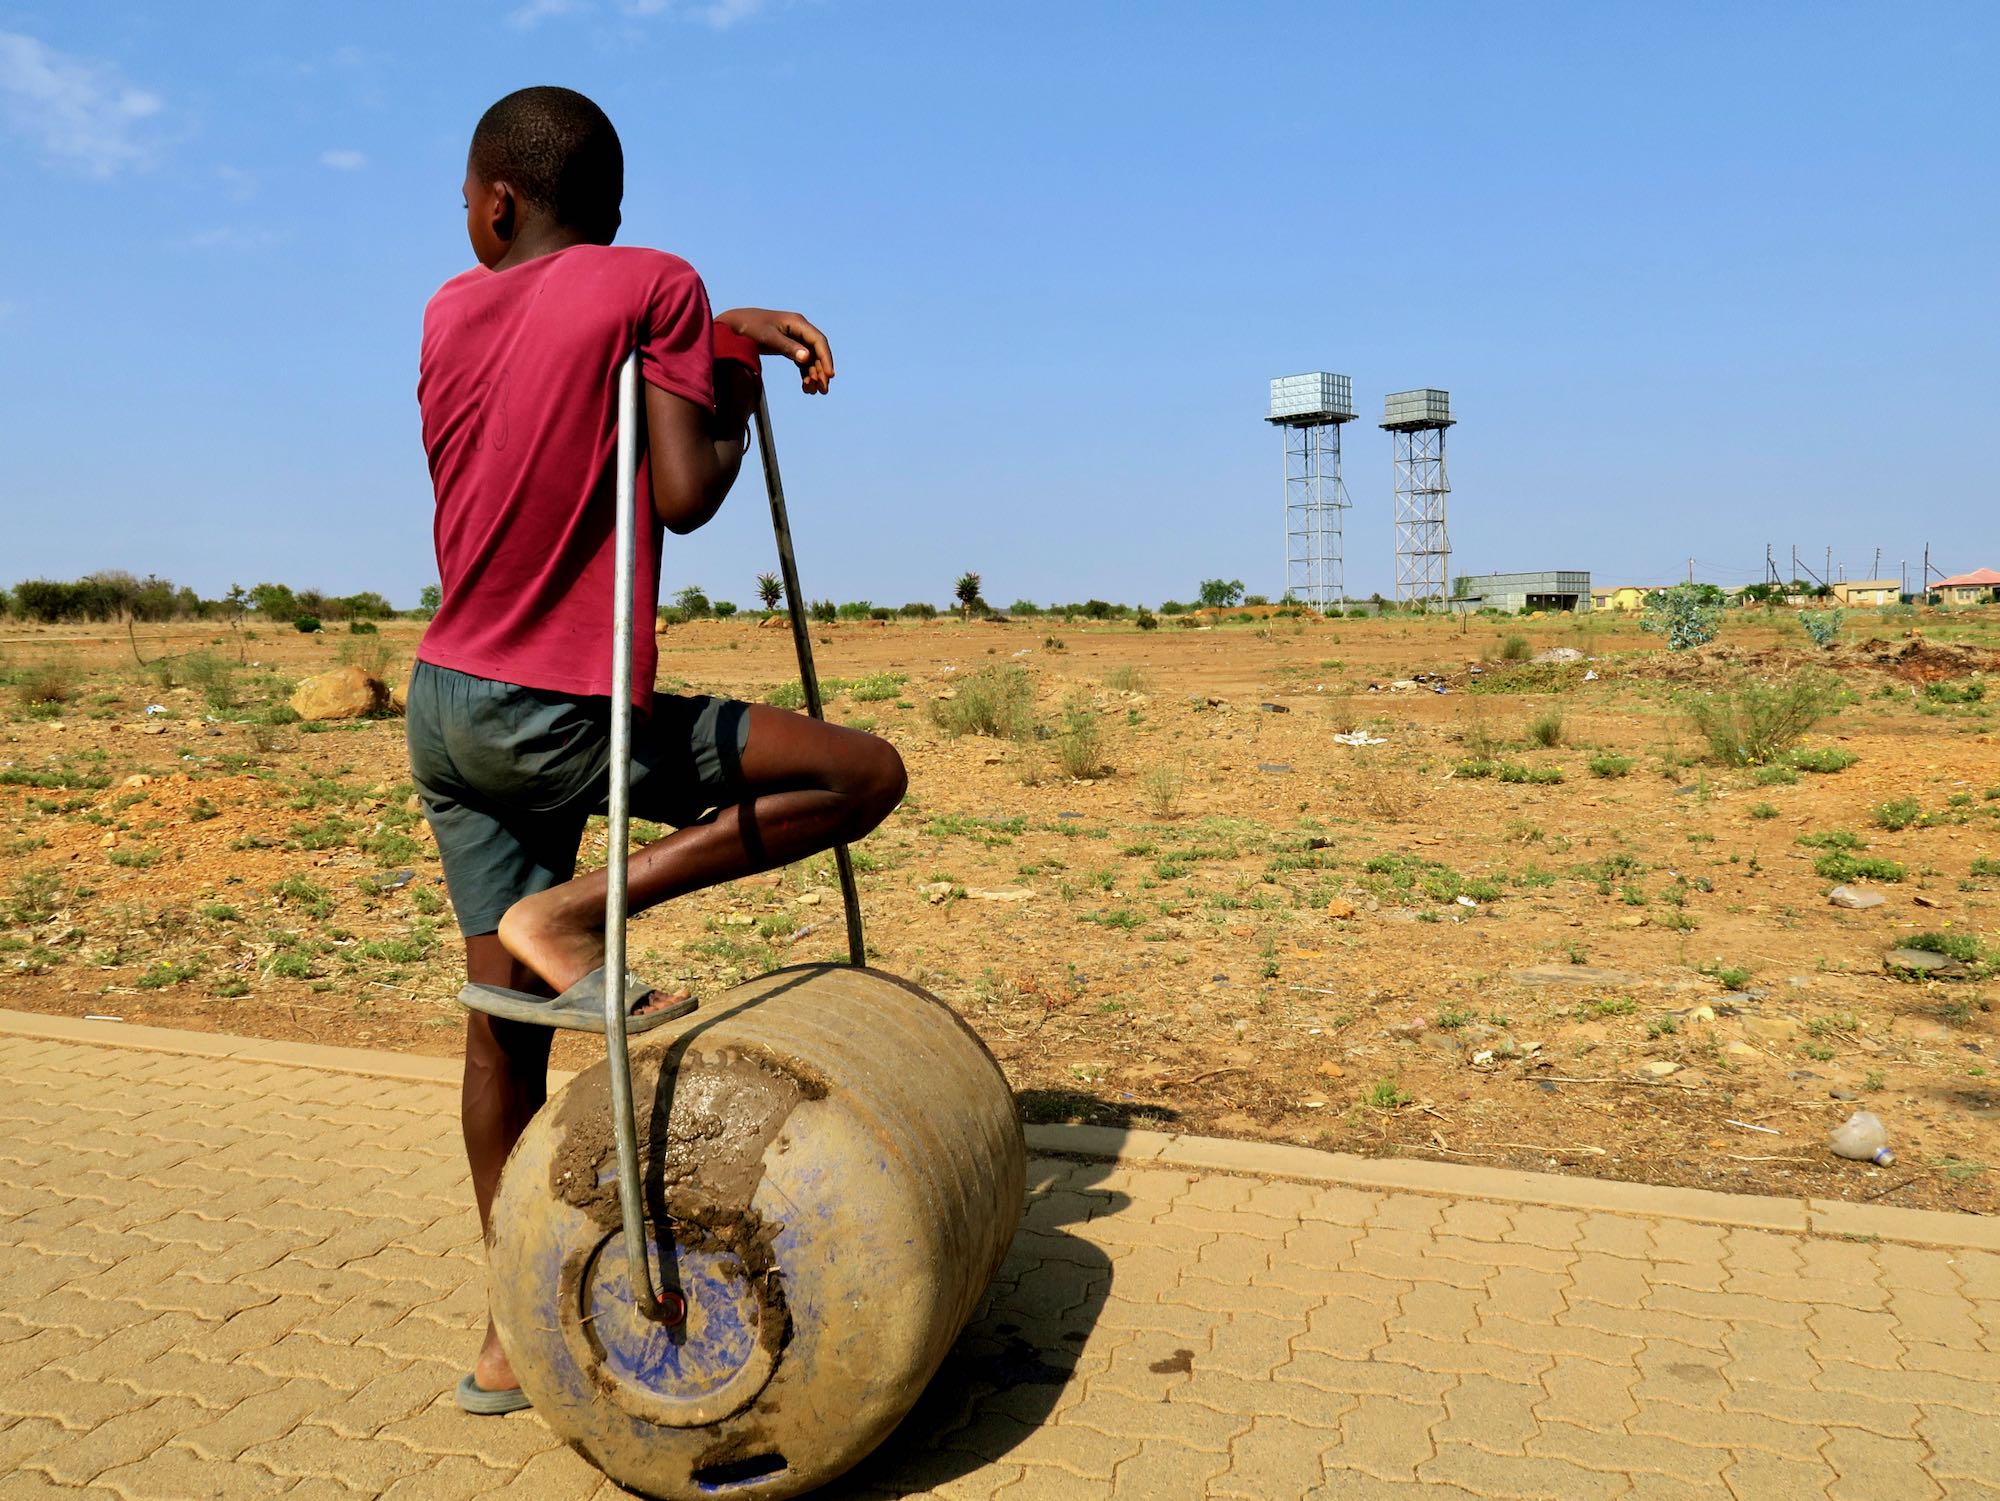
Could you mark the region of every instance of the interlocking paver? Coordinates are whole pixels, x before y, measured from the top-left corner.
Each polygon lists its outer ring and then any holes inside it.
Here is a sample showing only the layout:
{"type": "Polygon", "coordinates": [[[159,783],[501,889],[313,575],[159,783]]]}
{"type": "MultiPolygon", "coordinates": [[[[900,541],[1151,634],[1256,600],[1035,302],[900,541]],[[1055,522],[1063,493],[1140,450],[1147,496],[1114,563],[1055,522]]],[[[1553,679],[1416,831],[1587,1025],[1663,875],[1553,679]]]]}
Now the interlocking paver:
{"type": "MultiPolygon", "coordinates": [[[[1490,1200],[1461,1168],[1405,1192],[1373,1165],[1354,1185],[1271,1180],[1239,1171],[1040,1159],[1031,1172],[1022,1234],[951,1362],[909,1423],[838,1494],[853,1498],[1272,1498],[1415,1501],[1550,1497],[1635,1501],[2000,1495],[2000,1255],[1884,1236],[1845,1239],[1749,1202],[1736,1227],[1706,1223],[1698,1196],[1583,1210],[1524,1201],[1521,1175],[1496,1176],[1490,1200]],[[1025,1350],[1062,1384],[995,1387],[986,1374],[1025,1350]]],[[[621,1496],[530,1413],[501,1421],[464,1418],[447,1395],[483,1320],[484,1266],[456,1140],[455,1090],[281,1063],[186,1055],[36,1040],[0,1026],[0,1475],[0,1494],[149,1501],[178,1497],[610,1500],[621,1496]]],[[[1268,1151],[1239,1161],[1283,1173],[1312,1158],[1268,1151]]],[[[1229,1151],[1190,1147],[1179,1159],[1227,1163],[1229,1151]]]]}

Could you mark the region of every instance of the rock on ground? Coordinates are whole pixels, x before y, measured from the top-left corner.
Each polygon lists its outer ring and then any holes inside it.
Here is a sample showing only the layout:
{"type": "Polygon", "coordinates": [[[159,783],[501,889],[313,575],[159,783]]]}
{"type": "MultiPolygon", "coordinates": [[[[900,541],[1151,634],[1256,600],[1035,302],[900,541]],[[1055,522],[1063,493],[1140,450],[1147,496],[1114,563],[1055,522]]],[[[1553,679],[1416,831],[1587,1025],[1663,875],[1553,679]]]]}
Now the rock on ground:
{"type": "Polygon", "coordinates": [[[389,700],[388,691],[383,683],[360,668],[350,666],[315,675],[301,682],[291,697],[290,706],[302,719],[311,721],[362,718],[385,706],[389,700]]]}

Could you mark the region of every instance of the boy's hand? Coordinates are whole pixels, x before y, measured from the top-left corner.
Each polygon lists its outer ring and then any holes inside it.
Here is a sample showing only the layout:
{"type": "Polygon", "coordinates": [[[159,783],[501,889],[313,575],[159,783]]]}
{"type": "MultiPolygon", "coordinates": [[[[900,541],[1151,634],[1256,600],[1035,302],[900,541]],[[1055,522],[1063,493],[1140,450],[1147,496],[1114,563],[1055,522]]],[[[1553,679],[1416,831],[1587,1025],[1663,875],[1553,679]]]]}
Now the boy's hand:
{"type": "Polygon", "coordinates": [[[716,320],[757,343],[761,349],[792,361],[800,372],[802,389],[808,394],[825,394],[835,373],[830,347],[824,334],[800,313],[738,307],[715,315],[716,320]]]}

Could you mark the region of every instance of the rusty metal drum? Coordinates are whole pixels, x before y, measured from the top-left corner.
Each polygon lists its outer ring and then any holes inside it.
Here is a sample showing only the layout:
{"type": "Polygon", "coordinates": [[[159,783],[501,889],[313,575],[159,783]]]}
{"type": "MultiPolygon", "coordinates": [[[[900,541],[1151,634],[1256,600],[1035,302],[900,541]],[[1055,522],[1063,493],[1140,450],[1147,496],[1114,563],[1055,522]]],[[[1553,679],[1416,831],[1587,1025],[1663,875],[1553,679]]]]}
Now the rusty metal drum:
{"type": "Polygon", "coordinates": [[[792,1497],[837,1477],[872,1450],[910,1408],[967,1322],[1010,1245],[1023,1203],[1026,1152],[1011,1093],[992,1054],[946,1006],[914,985],[881,972],[836,965],[781,969],[709,1000],[687,1022],[651,1032],[632,1052],[635,1108],[652,1250],[671,1316],[677,1296],[686,1314],[675,1323],[634,1308],[626,1271],[606,1065],[582,1072],[535,1117],[506,1165],[494,1207],[489,1262],[493,1317],[524,1391],[553,1430],[622,1485],[663,1499],[792,1497]]]}

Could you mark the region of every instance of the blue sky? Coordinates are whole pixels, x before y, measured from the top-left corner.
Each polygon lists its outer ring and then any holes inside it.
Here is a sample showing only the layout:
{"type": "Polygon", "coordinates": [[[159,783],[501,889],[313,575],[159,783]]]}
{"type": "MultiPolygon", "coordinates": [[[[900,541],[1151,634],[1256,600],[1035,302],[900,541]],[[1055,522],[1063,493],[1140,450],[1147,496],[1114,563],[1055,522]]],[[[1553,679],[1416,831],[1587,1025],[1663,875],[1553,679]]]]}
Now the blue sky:
{"type": "MultiPolygon", "coordinates": [[[[783,394],[774,410],[808,593],[891,603],[945,599],[959,570],[980,570],[990,599],[1181,599],[1218,572],[1274,594],[1284,585],[1279,439],[1260,419],[1270,376],[1323,367],[1350,374],[1364,415],[1391,389],[1450,388],[1453,571],[1585,566],[1604,584],[1682,574],[1754,582],[1768,542],[1859,576],[1934,552],[1945,571],[2000,564],[2000,519],[1987,444],[1996,397],[2000,9],[1984,4],[942,4],[881,0],[448,0],[400,3],[0,4],[0,181],[11,226],[0,247],[0,583],[121,566],[217,591],[266,579],[409,602],[434,575],[413,386],[421,304],[468,260],[458,188],[470,126],[493,98],[525,83],[564,83],[597,97],[621,129],[629,163],[624,241],[672,248],[702,269],[716,304],[796,305],[829,329],[842,373],[828,400],[783,394]]],[[[1349,591],[1391,590],[1390,441],[1367,420],[1347,428],[1349,591]]],[[[674,544],[665,579],[743,601],[772,551],[754,483],[703,534],[674,544]]]]}

